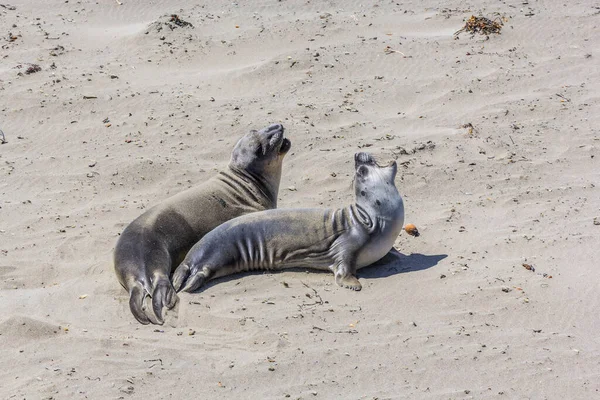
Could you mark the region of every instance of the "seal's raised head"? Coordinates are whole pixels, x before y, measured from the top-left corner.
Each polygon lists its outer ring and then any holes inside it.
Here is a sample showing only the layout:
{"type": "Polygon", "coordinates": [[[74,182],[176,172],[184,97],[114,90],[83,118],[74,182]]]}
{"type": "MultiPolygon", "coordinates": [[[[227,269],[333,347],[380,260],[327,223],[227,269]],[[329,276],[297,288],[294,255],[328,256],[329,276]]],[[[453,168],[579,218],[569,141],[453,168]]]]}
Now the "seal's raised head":
{"type": "Polygon", "coordinates": [[[281,169],[282,162],[285,155],[291,148],[291,144],[290,140],[284,137],[284,127],[280,124],[273,124],[258,131],[253,130],[244,135],[237,143],[233,151],[230,164],[231,168],[259,174],[267,173],[271,172],[277,174],[281,169]]]}
{"type": "Polygon", "coordinates": [[[355,153],[355,178],[354,182],[356,199],[357,203],[363,207],[368,209],[372,209],[385,212],[397,209],[396,201],[399,197],[394,181],[397,173],[397,165],[395,161],[391,161],[388,165],[382,166],[378,164],[371,154],[363,152],[355,153]]]}

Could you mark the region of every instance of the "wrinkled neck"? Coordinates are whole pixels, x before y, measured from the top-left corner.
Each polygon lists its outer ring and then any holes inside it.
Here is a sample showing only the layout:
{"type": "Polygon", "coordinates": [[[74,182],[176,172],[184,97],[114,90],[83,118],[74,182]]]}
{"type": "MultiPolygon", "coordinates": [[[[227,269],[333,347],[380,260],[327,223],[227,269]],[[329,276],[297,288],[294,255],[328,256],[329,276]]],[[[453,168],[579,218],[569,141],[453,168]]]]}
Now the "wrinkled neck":
{"type": "Polygon", "coordinates": [[[280,181],[280,174],[266,174],[260,175],[248,170],[240,169],[230,165],[228,170],[236,177],[247,183],[249,188],[254,188],[254,191],[258,192],[257,195],[266,199],[272,206],[267,208],[276,208],[280,181]],[[270,175],[277,175],[274,177],[270,175]]]}
{"type": "Polygon", "coordinates": [[[393,208],[377,208],[367,202],[362,202],[357,200],[353,207],[356,209],[357,220],[361,222],[370,232],[377,230],[385,230],[397,224],[399,220],[403,220],[403,205],[401,201],[393,208]]]}
{"type": "Polygon", "coordinates": [[[353,215],[354,219],[370,231],[374,228],[375,223],[376,219],[375,219],[373,214],[369,213],[368,209],[366,209],[361,205],[358,202],[351,206],[350,207],[350,211],[353,215]]]}

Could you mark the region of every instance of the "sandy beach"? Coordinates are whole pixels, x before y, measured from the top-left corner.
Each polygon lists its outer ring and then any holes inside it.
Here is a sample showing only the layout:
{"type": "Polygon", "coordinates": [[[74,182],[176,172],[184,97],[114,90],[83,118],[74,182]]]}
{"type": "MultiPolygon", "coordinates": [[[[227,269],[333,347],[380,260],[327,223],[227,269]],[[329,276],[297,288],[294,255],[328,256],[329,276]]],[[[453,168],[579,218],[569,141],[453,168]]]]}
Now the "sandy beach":
{"type": "Polygon", "coordinates": [[[600,399],[600,149],[600,4],[587,1],[562,2],[521,0],[371,2],[298,0],[182,2],[0,0],[0,130],[0,237],[0,398],[7,399],[380,399],[600,399]],[[243,274],[213,281],[197,294],[183,294],[163,325],[140,325],[130,313],[127,294],[114,277],[112,253],[119,235],[130,222],[153,205],[212,176],[227,165],[234,144],[247,130],[281,122],[293,145],[284,162],[278,207],[341,207],[353,201],[353,154],[366,150],[382,161],[396,160],[399,167],[396,184],[404,200],[407,223],[415,223],[422,235],[416,239],[403,232],[395,243],[401,261],[387,258],[359,272],[362,292],[338,288],[331,274],[307,270],[243,274]],[[502,22],[501,34],[455,34],[473,14],[502,22]]]}

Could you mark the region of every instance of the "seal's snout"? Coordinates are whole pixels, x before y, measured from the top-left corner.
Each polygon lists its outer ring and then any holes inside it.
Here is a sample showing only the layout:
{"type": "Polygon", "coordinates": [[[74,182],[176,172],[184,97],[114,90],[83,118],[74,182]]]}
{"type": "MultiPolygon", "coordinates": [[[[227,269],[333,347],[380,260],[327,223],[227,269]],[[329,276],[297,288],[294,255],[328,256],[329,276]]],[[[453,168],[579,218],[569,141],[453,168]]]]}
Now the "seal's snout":
{"type": "Polygon", "coordinates": [[[279,131],[277,130],[283,131],[284,129],[283,125],[281,124],[272,124],[266,128],[268,129],[266,130],[271,131],[279,131]]]}
{"type": "Polygon", "coordinates": [[[261,137],[261,141],[265,147],[269,149],[264,151],[269,151],[271,150],[276,151],[280,154],[286,153],[291,147],[291,143],[288,139],[284,138],[285,129],[282,124],[272,124],[262,129],[258,132],[261,137]]]}
{"type": "Polygon", "coordinates": [[[282,138],[284,133],[284,129],[283,125],[279,124],[273,124],[263,129],[259,132],[267,136],[268,139],[278,138],[282,138]]]}
{"type": "Polygon", "coordinates": [[[369,153],[364,152],[360,152],[355,154],[355,167],[357,167],[363,164],[370,164],[374,163],[374,159],[373,158],[369,153]]]}
{"type": "Polygon", "coordinates": [[[268,139],[270,139],[276,136],[281,137],[282,137],[285,129],[284,128],[282,124],[272,124],[258,131],[258,134],[267,138],[268,139]]]}

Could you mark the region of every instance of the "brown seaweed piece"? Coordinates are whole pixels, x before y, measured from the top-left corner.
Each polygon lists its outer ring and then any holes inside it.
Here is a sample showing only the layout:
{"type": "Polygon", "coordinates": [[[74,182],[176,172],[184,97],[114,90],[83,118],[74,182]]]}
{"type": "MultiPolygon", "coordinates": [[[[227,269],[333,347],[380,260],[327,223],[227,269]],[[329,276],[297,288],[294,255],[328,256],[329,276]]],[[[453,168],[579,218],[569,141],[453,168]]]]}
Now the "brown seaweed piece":
{"type": "Polygon", "coordinates": [[[466,31],[472,34],[473,37],[477,33],[484,35],[488,35],[492,33],[500,34],[503,25],[501,21],[497,18],[496,20],[491,20],[485,17],[477,17],[472,15],[461,29],[454,33],[455,36],[459,36],[459,34],[466,31]]]}

